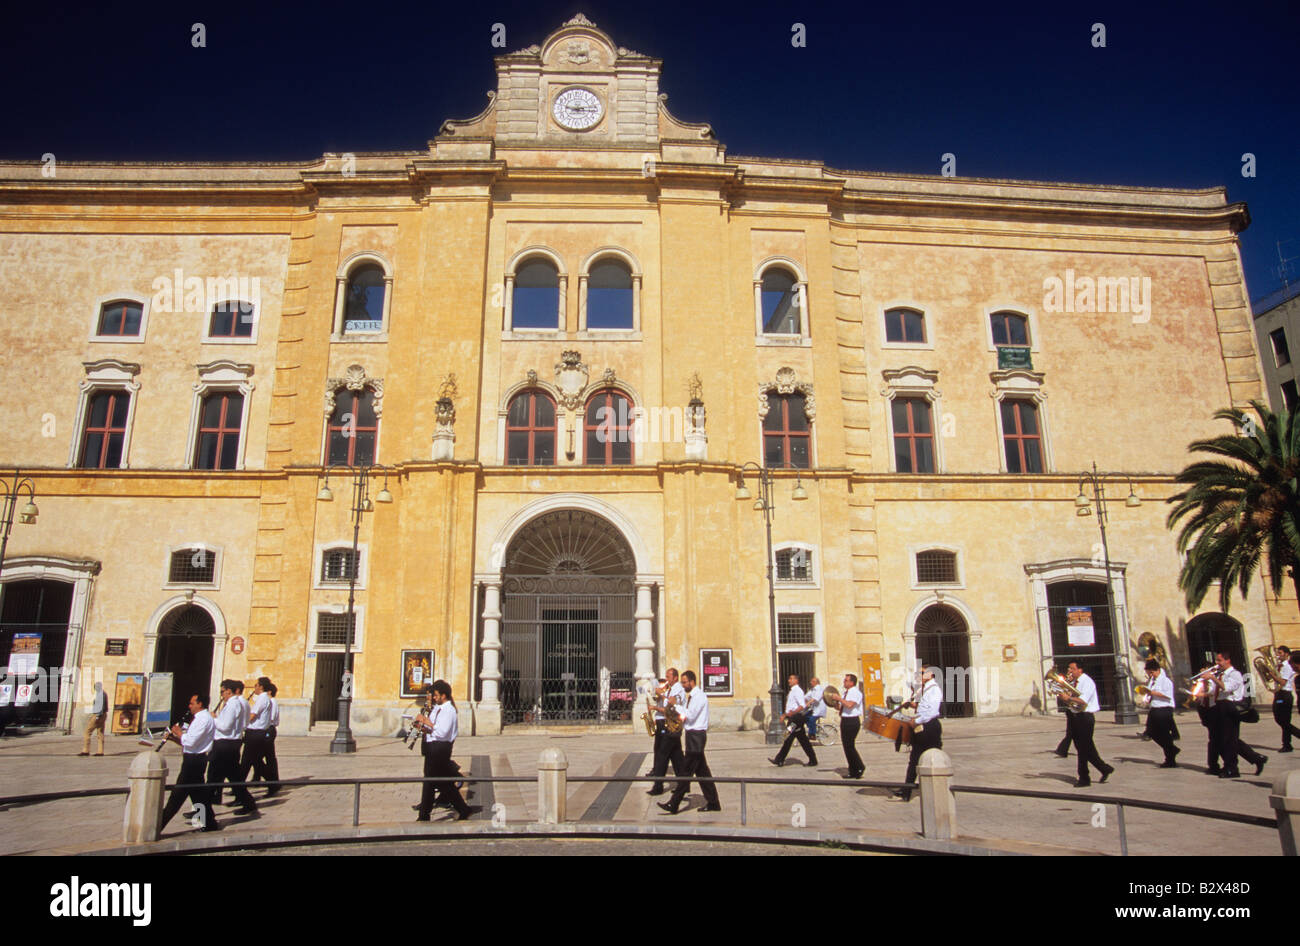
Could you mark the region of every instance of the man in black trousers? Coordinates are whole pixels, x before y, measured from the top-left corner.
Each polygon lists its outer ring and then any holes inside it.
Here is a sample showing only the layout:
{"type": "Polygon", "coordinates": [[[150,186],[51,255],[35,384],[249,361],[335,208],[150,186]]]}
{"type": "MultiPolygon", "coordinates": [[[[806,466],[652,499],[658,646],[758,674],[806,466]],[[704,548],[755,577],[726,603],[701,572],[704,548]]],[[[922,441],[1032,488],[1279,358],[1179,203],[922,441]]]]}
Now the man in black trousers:
{"type": "Polygon", "coordinates": [[[855,745],[861,726],[863,695],[857,684],[857,677],[853,674],[846,674],[843,680],[843,693],[839,705],[841,717],[841,736],[845,758],[849,770],[847,778],[854,779],[861,778],[865,771],[865,766],[855,745]]]}
{"type": "MultiPolygon", "coordinates": [[[[682,747],[682,734],[680,729],[675,733],[668,731],[664,712],[657,712],[654,717],[655,727],[653,766],[650,775],[662,779],[671,763],[674,775],[682,775],[684,771],[684,759],[682,747]]],[[[685,691],[678,679],[678,671],[674,668],[668,668],[662,688],[655,688],[656,703],[665,707],[672,706],[679,717],[681,707],[685,700],[685,691]]],[[[656,781],[646,793],[654,797],[664,793],[663,781],[656,781]]]]}
{"type": "Polygon", "coordinates": [[[235,681],[228,679],[221,683],[222,704],[214,717],[215,735],[211,751],[207,777],[207,781],[218,786],[214,791],[214,803],[220,803],[223,782],[228,780],[234,783],[231,790],[238,805],[237,814],[251,814],[256,812],[256,805],[248,789],[240,784],[239,761],[245,722],[237,694],[235,681]]]}
{"type": "MultiPolygon", "coordinates": [[[[453,700],[450,684],[443,680],[437,680],[432,685],[433,706],[427,715],[416,716],[416,721],[425,731],[424,778],[457,776],[461,772],[452,759],[452,752],[458,733],[458,712],[453,700]]],[[[424,782],[417,821],[429,821],[436,793],[438,804],[448,803],[457,813],[457,820],[469,819],[472,811],[453,782],[424,782]]]]}
{"type": "MultiPolygon", "coordinates": [[[[204,782],[209,753],[213,744],[214,726],[212,717],[207,708],[209,700],[207,694],[194,694],[188,703],[192,721],[183,733],[179,724],[173,726],[171,732],[176,741],[180,742],[183,752],[182,764],[174,785],[200,786],[204,782]]],[[[162,814],[160,832],[178,812],[186,798],[191,799],[197,808],[198,824],[205,832],[219,830],[212,807],[212,790],[200,787],[180,788],[174,786],[162,814]]]]}
{"type": "MultiPolygon", "coordinates": [[[[682,713],[685,735],[685,764],[683,773],[684,779],[678,782],[668,803],[659,803],[659,807],[672,814],[677,814],[688,790],[691,777],[713,778],[704,754],[709,720],[707,695],[696,687],[696,675],[688,670],[682,674],[682,680],[687,699],[685,709],[682,713]]],[[[706,802],[701,811],[721,811],[716,785],[709,781],[699,783],[706,802]]]]}
{"type": "Polygon", "coordinates": [[[779,767],[784,765],[784,761],[796,739],[807,756],[806,766],[817,766],[817,757],[806,732],[805,697],[796,674],[790,674],[788,679],[789,691],[786,704],[786,710],[781,719],[792,726],[777,756],[768,761],[779,767]]]}

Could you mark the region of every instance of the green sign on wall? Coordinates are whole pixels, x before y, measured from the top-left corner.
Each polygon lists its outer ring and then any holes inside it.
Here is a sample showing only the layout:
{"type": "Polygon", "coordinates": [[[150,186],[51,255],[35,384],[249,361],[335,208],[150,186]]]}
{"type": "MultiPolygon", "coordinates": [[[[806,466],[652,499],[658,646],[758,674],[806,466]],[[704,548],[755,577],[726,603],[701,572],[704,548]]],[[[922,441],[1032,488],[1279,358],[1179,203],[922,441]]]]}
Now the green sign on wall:
{"type": "Polygon", "coordinates": [[[1009,347],[1001,346],[997,348],[998,358],[998,369],[1032,369],[1031,350],[1025,347],[1009,347]]]}

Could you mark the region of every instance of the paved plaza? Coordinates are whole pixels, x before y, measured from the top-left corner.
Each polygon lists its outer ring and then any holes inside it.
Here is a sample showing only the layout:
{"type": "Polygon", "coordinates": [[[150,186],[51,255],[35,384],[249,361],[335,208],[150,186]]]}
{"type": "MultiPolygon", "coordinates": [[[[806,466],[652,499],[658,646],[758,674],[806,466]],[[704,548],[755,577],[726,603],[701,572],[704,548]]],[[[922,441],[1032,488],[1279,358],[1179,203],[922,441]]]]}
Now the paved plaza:
{"type": "MultiPolygon", "coordinates": [[[[1065,728],[1061,719],[1036,717],[944,721],[944,748],[954,762],[954,784],[1070,792],[1078,802],[957,794],[959,842],[1025,853],[1119,853],[1119,827],[1114,806],[1095,809],[1093,799],[1104,795],[1174,803],[1271,817],[1268,798],[1272,777],[1299,756],[1277,754],[1278,731],[1271,721],[1243,728],[1243,737],[1270,757],[1263,776],[1221,781],[1204,774],[1205,732],[1191,713],[1179,716],[1183,750],[1178,770],[1160,770],[1160,749],[1137,736],[1137,727],[1115,725],[1102,713],[1095,737],[1101,756],[1117,770],[1106,785],[1074,790],[1075,758],[1059,759],[1052,751],[1065,728]]],[[[198,836],[179,815],[158,844],[199,836],[233,844],[244,837],[351,827],[355,794],[350,786],[312,785],[313,778],[419,777],[422,759],[397,739],[362,737],[355,755],[330,756],[328,736],[282,737],[276,742],[283,779],[302,779],[273,799],[260,800],[257,815],[238,818],[229,807],[217,808],[223,833],[198,836]]],[[[747,821],[750,828],[787,832],[865,832],[915,840],[920,829],[919,800],[903,803],[890,799],[888,790],[847,783],[830,785],[747,786],[747,821]]],[[[580,733],[507,731],[505,736],[461,738],[456,745],[456,759],[476,775],[535,777],[540,750],[556,746],[568,757],[570,775],[643,775],[651,766],[651,741],[645,735],[586,730],[580,733]]],[[[134,738],[110,737],[105,757],[79,758],[80,737],[44,733],[0,739],[0,796],[127,786],[127,768],[141,748],[134,738]]],[[[0,854],[85,853],[121,848],[124,795],[0,807],[0,854]]],[[[471,804],[483,806],[470,822],[451,828],[450,814],[436,808],[433,824],[414,826],[417,784],[367,786],[361,791],[360,822],[364,828],[408,828],[429,834],[486,831],[493,820],[521,827],[537,819],[536,781],[477,785],[471,804]]],[[[722,812],[700,812],[701,796],[693,787],[690,809],[674,817],[659,811],[644,784],[569,783],[566,820],[591,825],[740,826],[740,787],[721,785],[722,812]]],[[[1218,853],[1279,855],[1277,830],[1129,808],[1125,812],[1129,851],[1133,854],[1182,854],[1188,832],[1214,832],[1218,853]]],[[[841,746],[819,748],[819,766],[806,768],[797,745],[784,769],[771,766],[761,732],[710,733],[707,755],[715,776],[835,780],[846,772],[841,746]]],[[[869,733],[858,740],[869,780],[902,781],[908,755],[869,733]]],[[[544,844],[510,838],[474,841],[475,853],[546,850],[544,844]]],[[[171,745],[163,751],[172,780],[179,768],[179,752],[171,745]]],[[[408,841],[386,847],[416,854],[421,842],[408,841]]]]}

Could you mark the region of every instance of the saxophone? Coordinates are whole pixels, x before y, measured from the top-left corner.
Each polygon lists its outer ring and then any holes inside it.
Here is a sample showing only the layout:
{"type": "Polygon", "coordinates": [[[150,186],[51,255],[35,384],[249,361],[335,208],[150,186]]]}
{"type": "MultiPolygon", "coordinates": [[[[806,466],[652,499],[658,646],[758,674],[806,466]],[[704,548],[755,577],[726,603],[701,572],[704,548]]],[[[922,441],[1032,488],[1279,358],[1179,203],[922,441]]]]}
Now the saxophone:
{"type": "Polygon", "coordinates": [[[678,735],[681,731],[684,723],[677,711],[675,706],[668,706],[660,707],[654,704],[649,694],[647,694],[647,711],[640,716],[646,726],[648,735],[653,738],[656,732],[656,726],[655,713],[663,713],[665,729],[670,735],[678,735]]]}

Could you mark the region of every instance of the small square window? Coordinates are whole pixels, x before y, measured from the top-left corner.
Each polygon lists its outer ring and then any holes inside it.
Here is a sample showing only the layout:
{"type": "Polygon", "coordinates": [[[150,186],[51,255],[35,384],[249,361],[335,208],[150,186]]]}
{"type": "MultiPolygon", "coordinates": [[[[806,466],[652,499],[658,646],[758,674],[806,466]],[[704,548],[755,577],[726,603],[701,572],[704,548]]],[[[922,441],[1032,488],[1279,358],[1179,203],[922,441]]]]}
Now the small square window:
{"type": "Polygon", "coordinates": [[[811,552],[803,548],[779,549],[775,552],[776,563],[776,576],[778,581],[797,582],[808,582],[812,580],[811,552]]]}
{"type": "Polygon", "coordinates": [[[356,616],[354,612],[349,622],[349,614],[319,613],[317,617],[317,627],[316,642],[317,646],[344,647],[350,642],[354,649],[356,644],[356,616]]]}
{"type": "Polygon", "coordinates": [[[215,581],[216,556],[214,551],[201,547],[195,547],[176,551],[171,554],[168,580],[169,584],[196,585],[212,585],[215,581]]]}
{"type": "Polygon", "coordinates": [[[916,553],[916,572],[918,584],[958,584],[957,557],[955,552],[942,550],[928,550],[916,553]]]}
{"type": "Polygon", "coordinates": [[[790,613],[786,614],[778,614],[778,645],[814,645],[816,641],[814,615],[810,613],[790,613]]]}
{"type": "Polygon", "coordinates": [[[329,549],[323,554],[321,577],[321,582],[348,582],[359,576],[358,568],[359,562],[359,554],[354,558],[352,549],[348,548],[329,549]]]}

